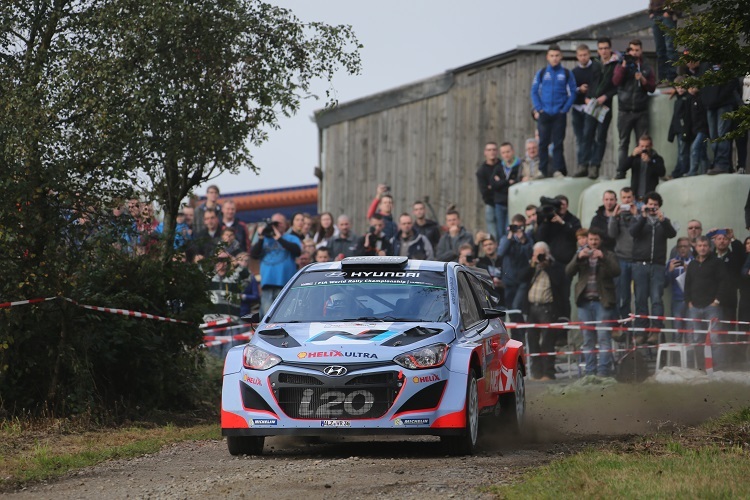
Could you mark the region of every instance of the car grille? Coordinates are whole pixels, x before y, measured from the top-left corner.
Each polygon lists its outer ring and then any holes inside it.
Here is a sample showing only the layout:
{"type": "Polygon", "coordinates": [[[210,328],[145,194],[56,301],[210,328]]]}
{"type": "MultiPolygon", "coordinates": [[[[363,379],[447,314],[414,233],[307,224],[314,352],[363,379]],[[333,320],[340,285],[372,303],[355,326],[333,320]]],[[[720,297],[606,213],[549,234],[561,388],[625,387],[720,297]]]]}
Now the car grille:
{"type": "Polygon", "coordinates": [[[344,419],[348,420],[378,418],[385,414],[392,405],[402,386],[402,381],[398,379],[398,372],[385,372],[373,374],[336,377],[328,377],[324,375],[305,375],[281,372],[271,376],[272,386],[279,405],[284,413],[292,418],[303,419],[344,419]]]}

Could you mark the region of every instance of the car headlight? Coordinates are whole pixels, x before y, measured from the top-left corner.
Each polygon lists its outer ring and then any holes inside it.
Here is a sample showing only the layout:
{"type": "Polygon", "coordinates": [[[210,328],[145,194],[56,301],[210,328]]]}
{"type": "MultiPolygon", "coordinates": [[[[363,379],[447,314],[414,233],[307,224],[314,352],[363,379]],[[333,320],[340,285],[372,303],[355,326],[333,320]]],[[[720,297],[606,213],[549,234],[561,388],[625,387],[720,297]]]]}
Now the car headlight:
{"type": "Polygon", "coordinates": [[[394,358],[394,362],[405,368],[414,370],[419,369],[424,369],[438,367],[444,364],[446,360],[449,346],[441,343],[425,347],[402,354],[394,358]]]}
{"type": "Polygon", "coordinates": [[[257,370],[267,370],[278,364],[282,361],[280,357],[266,351],[254,345],[246,345],[243,351],[243,365],[245,368],[257,370]]]}

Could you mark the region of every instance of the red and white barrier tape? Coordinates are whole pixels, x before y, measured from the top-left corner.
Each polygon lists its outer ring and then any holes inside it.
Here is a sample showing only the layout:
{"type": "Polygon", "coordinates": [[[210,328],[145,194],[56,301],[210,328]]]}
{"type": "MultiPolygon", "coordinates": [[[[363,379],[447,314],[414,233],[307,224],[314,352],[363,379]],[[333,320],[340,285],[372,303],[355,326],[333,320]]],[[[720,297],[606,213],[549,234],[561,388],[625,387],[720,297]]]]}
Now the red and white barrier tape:
{"type": "Polygon", "coordinates": [[[55,300],[58,298],[56,297],[51,297],[49,298],[38,298],[34,299],[0,303],[0,309],[10,308],[16,306],[34,304],[55,300]]]}
{"type": "Polygon", "coordinates": [[[136,311],[95,306],[82,304],[72,299],[62,297],[62,299],[85,309],[103,312],[132,317],[162,321],[179,324],[192,324],[187,321],[174,319],[136,311]]]}
{"type": "Polygon", "coordinates": [[[228,324],[232,322],[232,319],[228,318],[224,318],[222,319],[209,321],[198,325],[198,327],[202,329],[209,328],[216,326],[224,325],[228,324]]]}
{"type": "MultiPolygon", "coordinates": [[[[713,320],[707,319],[688,318],[674,317],[664,316],[642,315],[631,314],[630,318],[644,319],[659,320],[665,321],[667,320],[672,321],[695,322],[704,322],[708,323],[713,320]]],[[[717,322],[725,324],[742,325],[750,325],[750,322],[745,321],[725,320],[717,320],[717,322]]]]}
{"type": "Polygon", "coordinates": [[[230,336],[224,336],[220,338],[213,337],[215,340],[204,342],[203,347],[213,347],[229,343],[235,340],[248,340],[253,336],[253,332],[244,333],[230,336]]]}
{"type": "Polygon", "coordinates": [[[245,329],[249,327],[250,323],[245,323],[237,325],[227,326],[218,328],[202,330],[204,334],[213,334],[221,332],[228,332],[234,330],[245,329]]]}
{"type": "MultiPolygon", "coordinates": [[[[539,357],[577,355],[604,353],[629,352],[638,349],[656,348],[656,345],[638,345],[634,347],[599,350],[600,349],[586,350],[562,351],[535,353],[527,353],[525,357],[539,357]]],[[[713,345],[719,345],[723,346],[728,345],[750,345],[750,341],[726,342],[719,344],[710,344],[710,336],[705,343],[685,343],[685,344],[670,342],[664,344],[677,344],[692,347],[704,347],[709,348],[713,345]]]]}

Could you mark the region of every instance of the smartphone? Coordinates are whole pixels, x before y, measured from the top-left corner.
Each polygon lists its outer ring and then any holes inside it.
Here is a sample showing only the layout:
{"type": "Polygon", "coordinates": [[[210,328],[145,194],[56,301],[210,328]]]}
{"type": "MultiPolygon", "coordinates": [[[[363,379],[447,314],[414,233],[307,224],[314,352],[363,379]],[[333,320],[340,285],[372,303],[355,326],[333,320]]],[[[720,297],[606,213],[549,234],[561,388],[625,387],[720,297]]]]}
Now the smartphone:
{"type": "Polygon", "coordinates": [[[630,211],[631,207],[631,205],[629,204],[623,204],[620,206],[620,210],[623,211],[630,211]]]}

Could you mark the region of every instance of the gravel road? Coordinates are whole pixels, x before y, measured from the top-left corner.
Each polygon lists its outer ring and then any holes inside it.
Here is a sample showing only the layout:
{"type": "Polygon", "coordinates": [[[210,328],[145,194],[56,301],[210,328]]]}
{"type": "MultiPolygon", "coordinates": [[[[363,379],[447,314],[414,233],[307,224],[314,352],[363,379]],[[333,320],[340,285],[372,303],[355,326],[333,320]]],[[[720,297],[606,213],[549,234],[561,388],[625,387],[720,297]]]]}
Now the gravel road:
{"type": "Polygon", "coordinates": [[[299,438],[267,438],[263,457],[230,457],[224,441],[206,441],[175,444],[153,454],[133,459],[112,461],[78,471],[52,482],[36,484],[6,496],[13,499],[106,498],[204,498],[233,497],[308,500],[314,499],[403,498],[493,498],[483,487],[515,481],[525,472],[598,442],[652,432],[667,426],[693,424],[748,402],[750,394],[745,388],[731,390],[694,388],[694,401],[686,400],[684,406],[662,402],[670,387],[651,389],[633,386],[632,396],[618,394],[616,400],[607,401],[608,393],[593,391],[587,401],[570,406],[548,404],[543,385],[528,384],[530,428],[523,439],[493,438],[484,440],[482,449],[473,457],[449,457],[444,454],[437,439],[430,437],[329,439],[313,443],[299,438]]]}

